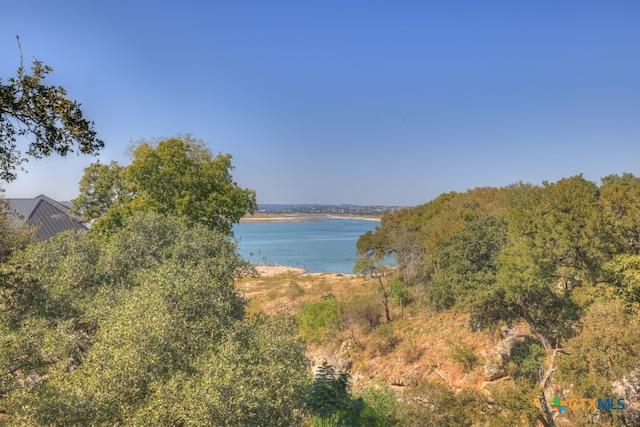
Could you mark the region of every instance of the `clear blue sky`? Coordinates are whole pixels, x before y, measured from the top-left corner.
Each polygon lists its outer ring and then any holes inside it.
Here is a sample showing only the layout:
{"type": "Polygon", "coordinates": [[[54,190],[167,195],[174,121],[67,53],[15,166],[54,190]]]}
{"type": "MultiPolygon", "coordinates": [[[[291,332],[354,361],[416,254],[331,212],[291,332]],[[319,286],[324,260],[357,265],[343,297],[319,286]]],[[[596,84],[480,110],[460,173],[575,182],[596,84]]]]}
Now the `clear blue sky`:
{"type": "MultiPolygon", "coordinates": [[[[629,172],[640,175],[640,2],[634,1],[255,1],[44,1],[22,0],[3,3],[0,30],[0,78],[13,76],[20,60],[15,38],[19,34],[26,60],[36,57],[55,68],[49,81],[66,87],[71,98],[79,100],[107,146],[99,160],[130,163],[123,150],[132,141],[190,133],[207,142],[213,151],[233,154],[235,181],[256,191],[259,203],[337,203],[411,205],[423,203],[444,192],[484,186],[502,186],[521,181],[537,184],[579,174],[595,182],[607,174],[629,172]]],[[[6,197],[30,197],[42,193],[58,199],[75,198],[83,168],[96,159],[73,155],[65,160],[32,161],[14,184],[7,186],[6,197]]]]}

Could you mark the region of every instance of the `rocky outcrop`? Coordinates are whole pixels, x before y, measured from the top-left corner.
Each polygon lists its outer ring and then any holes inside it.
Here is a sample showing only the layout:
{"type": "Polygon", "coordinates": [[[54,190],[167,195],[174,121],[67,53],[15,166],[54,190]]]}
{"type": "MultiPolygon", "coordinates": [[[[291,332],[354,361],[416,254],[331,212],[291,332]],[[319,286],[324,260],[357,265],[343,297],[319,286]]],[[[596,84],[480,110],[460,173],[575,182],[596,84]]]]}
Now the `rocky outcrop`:
{"type": "Polygon", "coordinates": [[[335,367],[336,371],[342,373],[350,373],[353,366],[353,361],[351,357],[351,352],[353,345],[350,341],[344,341],[338,350],[334,351],[326,349],[311,356],[314,375],[318,367],[326,363],[327,364],[335,367]]]}
{"type": "Polygon", "coordinates": [[[629,425],[640,425],[640,367],[626,376],[616,381],[612,385],[612,391],[616,394],[625,398],[626,409],[625,409],[624,413],[626,420],[629,425]]]}
{"type": "Polygon", "coordinates": [[[484,370],[484,374],[485,380],[489,381],[493,381],[508,375],[507,371],[505,369],[504,365],[504,361],[501,355],[495,350],[491,350],[488,352],[484,350],[481,354],[485,361],[484,370]]]}
{"type": "Polygon", "coordinates": [[[498,343],[496,350],[505,361],[510,359],[515,348],[524,342],[524,337],[520,336],[509,336],[498,343]]]}
{"type": "Polygon", "coordinates": [[[511,359],[514,349],[524,342],[524,332],[517,329],[503,327],[502,330],[503,339],[499,342],[495,348],[488,351],[483,351],[481,354],[485,361],[484,370],[484,376],[486,381],[493,381],[508,376],[508,372],[505,368],[505,362],[511,359]]]}

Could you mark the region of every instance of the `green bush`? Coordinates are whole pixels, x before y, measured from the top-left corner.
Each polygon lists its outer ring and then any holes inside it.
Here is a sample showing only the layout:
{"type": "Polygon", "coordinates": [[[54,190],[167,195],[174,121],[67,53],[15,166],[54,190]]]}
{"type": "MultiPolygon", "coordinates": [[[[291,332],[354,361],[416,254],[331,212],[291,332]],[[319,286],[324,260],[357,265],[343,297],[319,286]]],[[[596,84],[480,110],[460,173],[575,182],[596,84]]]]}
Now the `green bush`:
{"type": "Polygon", "coordinates": [[[474,347],[470,345],[465,343],[460,343],[462,344],[453,345],[451,351],[451,356],[453,360],[457,363],[461,364],[464,370],[468,371],[472,370],[479,360],[478,356],[474,355],[474,347]]]}
{"type": "Polygon", "coordinates": [[[501,427],[514,426],[530,426],[539,425],[543,418],[542,412],[536,405],[540,391],[537,386],[525,381],[516,380],[513,384],[505,383],[493,385],[490,390],[493,400],[493,404],[491,414],[491,426],[501,427]]]}
{"type": "Polygon", "coordinates": [[[305,294],[305,290],[295,281],[291,281],[288,285],[284,292],[285,294],[290,300],[294,300],[299,297],[304,295],[305,294]]]}
{"type": "Polygon", "coordinates": [[[66,234],[15,253],[3,268],[12,268],[11,289],[0,288],[0,425],[23,426],[48,425],[143,425],[164,426],[187,425],[245,426],[266,425],[302,425],[304,412],[304,395],[310,383],[305,343],[295,335],[294,319],[285,317],[245,316],[245,301],[239,295],[232,280],[245,265],[232,241],[220,233],[175,218],[154,214],[142,214],[131,217],[123,228],[102,239],[90,234],[78,235],[66,234]]]}
{"type": "Polygon", "coordinates": [[[399,347],[399,352],[404,362],[409,364],[415,362],[421,358],[423,354],[424,350],[421,346],[417,344],[415,338],[410,337],[404,339],[402,344],[399,347]]]}
{"type": "Polygon", "coordinates": [[[353,398],[351,395],[350,384],[349,385],[350,378],[348,374],[336,372],[333,366],[324,363],[319,368],[314,380],[307,392],[306,399],[306,404],[308,409],[312,415],[312,424],[314,427],[337,426],[361,426],[360,416],[364,406],[363,398],[353,398]]]}
{"type": "Polygon", "coordinates": [[[360,396],[364,401],[365,406],[361,414],[362,426],[389,427],[397,425],[399,421],[397,418],[398,402],[393,392],[384,386],[374,386],[364,389],[360,396]]]}
{"type": "Polygon", "coordinates": [[[526,337],[524,342],[515,348],[512,353],[512,360],[516,367],[516,370],[513,375],[515,377],[521,377],[533,382],[539,381],[541,377],[541,372],[544,368],[544,360],[547,354],[541,345],[535,340],[530,337],[526,337]]]}
{"type": "Polygon", "coordinates": [[[266,292],[265,297],[267,300],[272,301],[279,297],[279,291],[275,289],[271,289],[266,292]]]}
{"type": "MultiPolygon", "coordinates": [[[[455,426],[460,427],[483,426],[495,426],[493,421],[497,411],[487,404],[487,399],[482,392],[466,389],[456,394],[445,385],[441,383],[428,381],[415,388],[408,388],[403,394],[403,399],[398,403],[397,412],[398,425],[413,427],[444,427],[455,426]]],[[[533,425],[515,423],[511,425],[533,425]]]]}
{"type": "Polygon", "coordinates": [[[570,354],[561,354],[556,359],[557,375],[553,378],[563,384],[572,384],[572,388],[575,395],[589,398],[593,398],[610,394],[611,384],[618,379],[626,375],[638,366],[638,354],[640,354],[640,324],[637,320],[638,314],[628,308],[624,301],[615,300],[595,303],[591,306],[579,325],[578,334],[570,339],[562,346],[570,354]]]}
{"type": "Polygon", "coordinates": [[[308,341],[319,343],[323,343],[327,341],[331,335],[341,329],[341,315],[338,303],[335,298],[327,298],[323,297],[321,300],[305,304],[296,314],[296,318],[298,322],[299,333],[302,338],[308,341]]]}

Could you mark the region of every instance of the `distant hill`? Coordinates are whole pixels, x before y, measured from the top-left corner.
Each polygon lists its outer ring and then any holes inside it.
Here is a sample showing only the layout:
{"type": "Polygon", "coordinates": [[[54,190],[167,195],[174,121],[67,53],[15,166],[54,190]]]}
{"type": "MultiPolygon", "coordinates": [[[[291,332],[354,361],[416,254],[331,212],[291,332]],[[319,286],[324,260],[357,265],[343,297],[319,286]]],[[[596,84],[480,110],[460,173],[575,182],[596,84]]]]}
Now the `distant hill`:
{"type": "Polygon", "coordinates": [[[344,204],[336,205],[314,204],[259,204],[257,213],[274,214],[306,214],[329,215],[346,215],[369,216],[381,216],[387,213],[403,208],[402,206],[367,206],[344,204]]]}

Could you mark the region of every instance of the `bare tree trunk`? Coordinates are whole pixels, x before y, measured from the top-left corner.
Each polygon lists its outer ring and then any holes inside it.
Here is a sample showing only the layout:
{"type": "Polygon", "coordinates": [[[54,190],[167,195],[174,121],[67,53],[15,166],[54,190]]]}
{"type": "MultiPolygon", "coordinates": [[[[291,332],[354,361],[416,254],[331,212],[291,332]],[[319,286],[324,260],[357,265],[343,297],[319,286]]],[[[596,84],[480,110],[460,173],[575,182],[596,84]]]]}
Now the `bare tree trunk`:
{"type": "Polygon", "coordinates": [[[366,348],[364,346],[355,335],[354,331],[350,327],[350,333],[351,337],[356,345],[360,348],[362,349],[366,348]]]}
{"type": "Polygon", "coordinates": [[[556,345],[552,352],[548,368],[542,377],[539,386],[542,392],[539,398],[541,408],[542,408],[546,418],[545,426],[550,427],[555,427],[555,423],[553,415],[549,409],[546,401],[544,392],[547,387],[550,383],[552,375],[555,373],[555,359],[558,353],[570,354],[568,352],[558,347],[558,343],[556,339],[556,345]]]}
{"type": "Polygon", "coordinates": [[[385,317],[387,322],[391,322],[391,318],[389,308],[389,294],[384,286],[384,284],[381,276],[377,275],[377,279],[379,284],[381,296],[385,311],[385,317]]]}
{"type": "Polygon", "coordinates": [[[529,326],[532,332],[540,341],[547,352],[552,352],[553,348],[548,338],[543,335],[538,329],[535,322],[532,317],[526,305],[522,300],[518,300],[517,304],[520,308],[524,319],[529,326]]]}
{"type": "Polygon", "coordinates": [[[545,415],[545,417],[539,419],[543,424],[546,427],[555,427],[555,422],[553,418],[553,415],[548,408],[544,393],[544,391],[539,397],[539,403],[545,415]]]}

